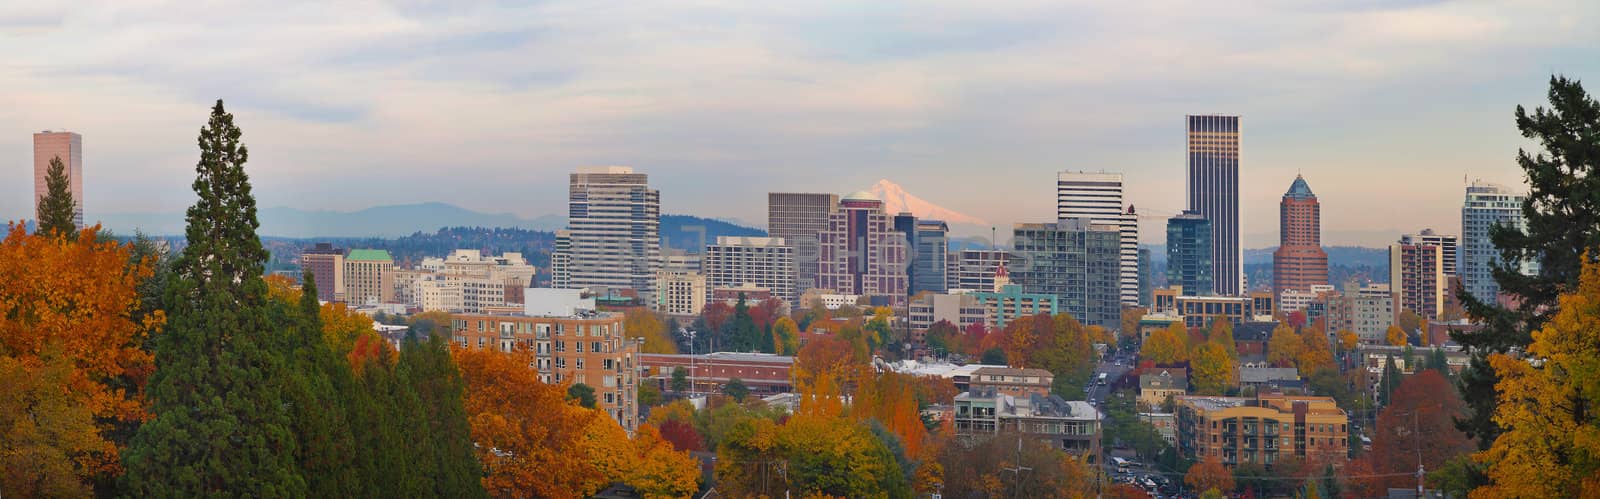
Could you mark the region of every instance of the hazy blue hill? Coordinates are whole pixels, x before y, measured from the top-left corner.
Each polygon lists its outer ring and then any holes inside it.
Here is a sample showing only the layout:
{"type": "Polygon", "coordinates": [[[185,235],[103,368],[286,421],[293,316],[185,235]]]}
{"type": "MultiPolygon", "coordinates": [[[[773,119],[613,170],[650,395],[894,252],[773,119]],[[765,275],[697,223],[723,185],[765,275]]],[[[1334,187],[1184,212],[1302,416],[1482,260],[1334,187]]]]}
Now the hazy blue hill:
{"type": "Polygon", "coordinates": [[[729,236],[762,237],[768,235],[764,230],[738,225],[724,221],[687,215],[662,215],[660,229],[663,247],[698,251],[702,249],[704,244],[714,244],[717,236],[729,236]]]}
{"type": "MultiPolygon", "coordinates": [[[[265,236],[296,238],[362,237],[400,237],[420,231],[433,231],[443,227],[497,227],[547,231],[559,228],[565,224],[565,216],[549,215],[526,219],[508,213],[492,214],[479,212],[440,202],[426,202],[413,204],[380,206],[349,212],[326,210],[305,210],[287,207],[272,207],[259,210],[258,217],[261,223],[260,233],[265,236]]],[[[105,215],[98,217],[107,227],[120,233],[133,233],[136,229],[148,234],[175,235],[184,233],[184,217],[182,213],[122,213],[105,215]]]]}

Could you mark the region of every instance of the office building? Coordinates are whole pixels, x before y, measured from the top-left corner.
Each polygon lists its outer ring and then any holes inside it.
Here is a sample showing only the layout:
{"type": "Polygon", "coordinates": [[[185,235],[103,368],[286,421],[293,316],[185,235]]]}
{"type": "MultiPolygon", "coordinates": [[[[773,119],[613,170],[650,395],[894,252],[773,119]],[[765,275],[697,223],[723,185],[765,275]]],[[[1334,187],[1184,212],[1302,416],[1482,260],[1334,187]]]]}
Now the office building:
{"type": "MultiPolygon", "coordinates": [[[[398,274],[394,280],[397,302],[421,306],[420,299],[426,293],[416,286],[428,286],[428,293],[435,292],[448,294],[460,291],[460,305],[453,312],[475,313],[493,307],[521,304],[523,291],[534,284],[536,269],[519,252],[506,252],[496,256],[484,255],[479,249],[455,249],[448,256],[424,258],[417,270],[432,273],[438,279],[412,279],[398,274]]],[[[454,297],[442,297],[437,303],[447,306],[454,301],[454,297]]]]}
{"type": "Polygon", "coordinates": [[[1324,284],[1322,285],[1312,285],[1308,291],[1302,291],[1294,288],[1286,289],[1277,294],[1279,312],[1288,313],[1307,310],[1313,302],[1325,293],[1335,291],[1334,286],[1324,284]]]}
{"type": "Polygon", "coordinates": [[[789,303],[797,303],[798,295],[794,288],[795,276],[795,248],[781,238],[767,237],[741,237],[719,236],[714,244],[708,245],[702,263],[707,289],[750,287],[765,288],[773,295],[789,303]]]}
{"type": "Polygon", "coordinates": [[[1308,294],[1313,286],[1328,285],[1328,257],[1320,242],[1320,203],[1302,176],[1297,175],[1289,189],[1283,196],[1280,205],[1280,244],[1273,254],[1273,291],[1281,295],[1291,291],[1308,294]]]}
{"type": "Polygon", "coordinates": [[[659,192],[649,187],[647,174],[636,173],[629,166],[582,167],[570,175],[568,224],[562,266],[565,275],[556,280],[562,288],[633,289],[645,297],[653,292],[656,274],[662,267],[661,244],[659,232],[660,204],[659,192]]]}
{"type": "Polygon", "coordinates": [[[1117,225],[1092,223],[1090,219],[1074,218],[1050,223],[1016,223],[1013,231],[1015,262],[1006,266],[1011,280],[1020,285],[1025,293],[1053,295],[1057,297],[1058,313],[1067,313],[1084,324],[1116,329],[1120,326],[1121,291],[1120,280],[1120,229],[1117,225]]]}
{"type": "Polygon", "coordinates": [[[914,331],[925,330],[938,322],[945,321],[962,330],[971,325],[985,323],[985,310],[982,305],[971,293],[949,294],[925,293],[911,296],[907,310],[907,323],[914,331]]]}
{"type": "MultiPolygon", "coordinates": [[[[33,207],[37,210],[38,204],[48,191],[46,180],[50,161],[55,158],[60,158],[69,181],[69,190],[75,205],[74,210],[74,222],[77,227],[84,227],[83,205],[84,207],[82,167],[83,160],[82,135],[66,131],[45,131],[33,134],[35,191],[33,207]]],[[[35,219],[40,217],[36,210],[35,219]]]]}
{"type": "Polygon", "coordinates": [[[1390,284],[1368,284],[1360,287],[1351,282],[1342,292],[1325,292],[1308,307],[1308,318],[1313,316],[1311,310],[1320,309],[1326,321],[1325,331],[1334,332],[1348,330],[1358,335],[1360,343],[1370,345],[1385,344],[1388,327],[1395,323],[1399,308],[1396,295],[1391,289],[1390,284]]]}
{"type": "Polygon", "coordinates": [[[1239,116],[1192,115],[1187,117],[1188,179],[1188,208],[1211,222],[1214,293],[1235,297],[1245,289],[1242,261],[1239,173],[1240,143],[1239,116]]]}
{"type": "Polygon", "coordinates": [[[517,313],[457,314],[452,316],[453,341],[465,348],[531,351],[535,352],[535,368],[544,383],[582,383],[594,389],[597,408],[605,411],[627,431],[632,432],[639,423],[635,374],[642,338],[627,338],[623,329],[624,317],[623,313],[594,311],[594,300],[581,298],[578,290],[557,290],[546,288],[535,288],[529,291],[523,310],[517,313]]]}
{"type": "Polygon", "coordinates": [[[302,270],[311,274],[317,288],[319,300],[333,302],[344,302],[344,250],[333,246],[329,243],[317,243],[313,246],[303,249],[300,259],[302,270]]]}
{"type": "Polygon", "coordinates": [[[1396,243],[1389,246],[1390,268],[1390,284],[1402,310],[1409,310],[1427,319],[1437,319],[1444,306],[1448,282],[1443,270],[1442,246],[1396,243]]]}
{"type": "Polygon", "coordinates": [[[819,262],[819,235],[829,229],[829,220],[839,204],[839,197],[834,194],[800,193],[768,193],[768,233],[770,237],[781,238],[795,248],[796,278],[794,289],[797,294],[816,286],[816,279],[819,262]]]}
{"type": "Polygon", "coordinates": [[[1147,248],[1142,248],[1138,250],[1139,270],[1139,297],[1138,306],[1148,308],[1150,304],[1151,292],[1155,284],[1154,282],[1153,265],[1151,261],[1151,250],[1147,248]]]}
{"type": "Polygon", "coordinates": [[[1216,288],[1214,266],[1211,222],[1200,214],[1192,211],[1187,211],[1170,218],[1167,225],[1167,280],[1169,286],[1181,287],[1184,294],[1193,296],[1214,294],[1216,288]]]}
{"type": "Polygon", "coordinates": [[[1179,452],[1185,457],[1197,460],[1216,458],[1227,467],[1248,464],[1271,466],[1281,462],[1330,459],[1341,464],[1348,456],[1348,417],[1331,397],[1298,396],[1264,393],[1253,398],[1233,397],[1175,396],[1178,419],[1179,452]]]}
{"type": "MultiPolygon", "coordinates": [[[[1464,289],[1478,300],[1488,303],[1497,303],[1499,288],[1492,275],[1491,264],[1502,261],[1501,256],[1490,237],[1490,227],[1500,225],[1526,230],[1526,223],[1521,210],[1525,196],[1504,186],[1477,181],[1466,188],[1466,195],[1462,211],[1462,230],[1457,271],[1464,289]]],[[[1532,274],[1537,272],[1537,262],[1524,262],[1519,268],[1525,273],[1532,274]]]]}
{"type": "Polygon", "coordinates": [[[1443,270],[1447,278],[1457,277],[1458,247],[1459,238],[1455,235],[1441,234],[1436,233],[1432,228],[1422,230],[1419,234],[1408,234],[1401,236],[1400,244],[1436,246],[1440,247],[1442,259],[1443,270]]]}
{"type": "Polygon", "coordinates": [[[965,250],[951,253],[947,274],[947,290],[997,291],[996,278],[998,269],[1011,261],[1012,255],[1006,250],[989,249],[991,250],[965,250]]]}
{"type": "Polygon", "coordinates": [[[868,192],[857,192],[840,199],[838,207],[829,217],[828,229],[819,234],[819,262],[816,287],[832,290],[844,294],[888,297],[891,303],[903,305],[909,288],[909,278],[906,272],[909,264],[909,249],[902,234],[894,230],[890,216],[883,212],[883,202],[868,192]]]}
{"type": "Polygon", "coordinates": [[[910,295],[915,295],[922,292],[943,293],[947,291],[946,275],[948,268],[948,227],[942,220],[919,220],[909,213],[902,213],[894,217],[895,230],[903,234],[912,252],[910,266],[908,270],[911,281],[910,295]]]}
{"type": "Polygon", "coordinates": [[[344,259],[344,274],[345,302],[355,306],[359,306],[393,302],[393,261],[387,250],[375,249],[353,249],[344,259]]]}
{"type": "Polygon", "coordinates": [[[658,271],[656,301],[656,310],[666,314],[680,316],[698,316],[706,305],[709,294],[706,277],[698,271],[675,270],[658,271]]]}
{"type": "MultiPolygon", "coordinates": [[[[1058,296],[1052,294],[1024,292],[1023,286],[1015,284],[1002,284],[994,292],[972,291],[963,294],[972,298],[983,313],[984,322],[993,327],[1003,329],[1009,322],[1022,318],[1041,314],[1052,315],[1063,312],[1058,296]]],[[[1000,271],[1003,280],[1007,270],[1001,266],[1000,271]]]]}
{"type": "Polygon", "coordinates": [[[1181,318],[1186,327],[1193,328],[1208,327],[1215,319],[1226,318],[1233,324],[1238,325],[1248,321],[1272,321],[1276,311],[1276,297],[1269,291],[1250,292],[1245,296],[1191,296],[1179,288],[1168,287],[1153,290],[1151,313],[1161,315],[1181,318]]]}
{"type": "Polygon", "coordinates": [[[1058,173],[1057,184],[1057,219],[1086,218],[1097,224],[1116,225],[1120,233],[1119,264],[1120,301],[1126,305],[1137,305],[1139,297],[1138,222],[1132,206],[1125,205],[1122,173],[1095,173],[1063,171],[1058,173]]]}

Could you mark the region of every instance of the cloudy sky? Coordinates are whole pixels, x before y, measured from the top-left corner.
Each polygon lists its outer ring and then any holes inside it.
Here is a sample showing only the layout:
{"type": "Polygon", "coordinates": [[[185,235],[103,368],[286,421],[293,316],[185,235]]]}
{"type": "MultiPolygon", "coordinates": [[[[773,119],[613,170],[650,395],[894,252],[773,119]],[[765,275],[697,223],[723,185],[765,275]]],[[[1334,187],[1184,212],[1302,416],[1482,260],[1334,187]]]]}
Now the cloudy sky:
{"type": "MultiPolygon", "coordinates": [[[[648,173],[662,192],[664,211],[762,222],[768,190],[850,192],[886,177],[926,200],[1000,225],[1053,218],[1053,173],[1062,169],[1123,171],[1129,176],[1131,201],[1147,214],[1169,214],[1183,208],[1183,115],[1221,112],[1242,115],[1245,231],[1248,247],[1275,241],[1277,201],[1298,171],[1322,199],[1327,244],[1375,244],[1428,226],[1458,232],[1463,176],[1518,185],[1514,151],[1525,144],[1510,120],[1516,104],[1541,104],[1550,73],[1564,73],[1600,87],[1600,1],[1443,2],[1340,0],[1193,2],[699,1],[695,2],[281,1],[242,7],[229,2],[121,2],[4,2],[0,11],[0,159],[0,219],[31,217],[31,132],[66,128],[84,134],[87,212],[178,212],[190,203],[196,134],[213,99],[225,98],[251,149],[250,169],[261,205],[350,210],[385,204],[440,200],[476,210],[534,216],[564,211],[566,174],[579,165],[627,164],[648,173]]],[[[1146,223],[1147,241],[1159,241],[1159,222],[1146,223]]]]}

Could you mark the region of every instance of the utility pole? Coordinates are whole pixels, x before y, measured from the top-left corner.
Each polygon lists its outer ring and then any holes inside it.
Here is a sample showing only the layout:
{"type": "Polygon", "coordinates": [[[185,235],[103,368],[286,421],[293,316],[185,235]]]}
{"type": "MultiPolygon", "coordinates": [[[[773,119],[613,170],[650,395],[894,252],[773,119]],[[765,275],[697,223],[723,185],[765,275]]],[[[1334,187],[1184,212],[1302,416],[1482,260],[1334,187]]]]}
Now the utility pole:
{"type": "Polygon", "coordinates": [[[1413,417],[1413,434],[1416,441],[1417,462],[1418,464],[1416,497],[1422,499],[1424,492],[1424,484],[1425,470],[1422,461],[1422,456],[1420,450],[1421,437],[1419,427],[1419,417],[1420,407],[1419,410],[1412,411],[1413,417]]]}
{"type": "Polygon", "coordinates": [[[1006,467],[1002,469],[1005,471],[1010,471],[1015,474],[1014,479],[1013,497],[1020,497],[1020,473],[1023,471],[1032,471],[1034,468],[1022,466],[1022,440],[1019,434],[1017,442],[1017,462],[1015,467],[1006,467]]]}

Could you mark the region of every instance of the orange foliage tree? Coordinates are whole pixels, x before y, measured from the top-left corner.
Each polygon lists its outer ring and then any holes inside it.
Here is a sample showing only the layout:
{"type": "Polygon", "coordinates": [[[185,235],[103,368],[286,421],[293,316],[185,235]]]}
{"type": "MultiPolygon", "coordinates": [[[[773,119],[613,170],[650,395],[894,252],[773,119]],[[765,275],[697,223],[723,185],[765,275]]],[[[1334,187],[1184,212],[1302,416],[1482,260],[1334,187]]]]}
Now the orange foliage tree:
{"type": "Polygon", "coordinates": [[[917,395],[919,384],[916,377],[890,372],[880,374],[869,382],[863,383],[851,406],[851,415],[857,419],[873,418],[877,420],[887,429],[899,437],[904,444],[907,456],[920,456],[927,440],[927,428],[922,422],[918,408],[917,395]]]}
{"type": "Polygon", "coordinates": [[[1205,459],[1192,465],[1184,477],[1184,483],[1198,491],[1208,491],[1214,489],[1225,493],[1234,489],[1235,482],[1231,472],[1221,464],[1220,460],[1215,456],[1207,456],[1205,459]]]}
{"type": "Polygon", "coordinates": [[[1371,490],[1383,490],[1387,488],[1407,488],[1415,485],[1416,479],[1405,474],[1416,470],[1419,457],[1428,470],[1438,470],[1451,458],[1469,453],[1475,448],[1472,441],[1454,425],[1454,418],[1465,415],[1467,407],[1449,381],[1437,371],[1428,369],[1411,376],[1392,395],[1392,403],[1378,414],[1372,450],[1362,457],[1373,475],[1395,475],[1371,478],[1371,490]]]}
{"type": "Polygon", "coordinates": [[[484,488],[494,496],[585,497],[599,490],[608,479],[589,454],[584,438],[594,419],[602,416],[591,410],[568,404],[563,387],[541,383],[535,371],[529,368],[533,356],[527,351],[504,352],[456,348],[452,350],[467,386],[465,408],[479,460],[485,467],[484,488]]]}
{"type": "MultiPolygon", "coordinates": [[[[0,355],[13,358],[13,368],[23,370],[25,377],[42,376],[52,363],[43,359],[47,350],[60,358],[55,364],[70,364],[70,370],[50,374],[60,381],[52,397],[63,397],[85,407],[97,423],[86,435],[56,434],[41,443],[58,447],[82,479],[120,473],[117,448],[111,444],[110,431],[118,424],[142,421],[149,417],[141,393],[153,366],[152,356],[141,345],[165,320],[160,311],[136,320],[135,313],[139,306],[138,285],[152,274],[153,262],[148,259],[130,264],[131,246],[97,238],[98,226],[84,230],[73,236],[27,234],[20,225],[14,224],[0,246],[0,355]]],[[[13,405],[0,409],[37,414],[40,407],[23,399],[10,400],[13,405]]],[[[16,448],[15,434],[0,434],[0,448],[16,448]]],[[[23,468],[10,471],[28,473],[34,468],[23,468]]]]}

